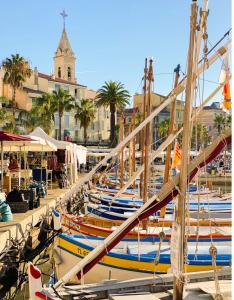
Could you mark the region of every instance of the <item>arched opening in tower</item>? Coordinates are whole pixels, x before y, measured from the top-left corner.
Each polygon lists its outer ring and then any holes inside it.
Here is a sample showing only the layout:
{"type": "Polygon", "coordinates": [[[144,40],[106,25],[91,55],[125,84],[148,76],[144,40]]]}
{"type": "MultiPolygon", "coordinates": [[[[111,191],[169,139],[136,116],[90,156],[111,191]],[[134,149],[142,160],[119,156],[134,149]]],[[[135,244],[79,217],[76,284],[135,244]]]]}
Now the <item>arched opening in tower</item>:
{"type": "Polygon", "coordinates": [[[69,67],[68,66],[67,73],[68,80],[71,80],[71,68],[69,67]]]}
{"type": "Polygon", "coordinates": [[[58,78],[61,78],[61,67],[59,67],[58,70],[58,78]]]}

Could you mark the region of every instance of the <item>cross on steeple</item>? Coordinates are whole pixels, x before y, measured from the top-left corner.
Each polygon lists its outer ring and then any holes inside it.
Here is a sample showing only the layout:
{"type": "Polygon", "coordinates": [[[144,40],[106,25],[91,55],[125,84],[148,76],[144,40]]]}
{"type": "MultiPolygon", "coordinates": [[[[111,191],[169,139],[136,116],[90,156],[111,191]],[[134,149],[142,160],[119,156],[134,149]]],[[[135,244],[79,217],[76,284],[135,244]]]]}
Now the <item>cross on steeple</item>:
{"type": "Polygon", "coordinates": [[[65,30],[65,19],[68,15],[66,13],[64,9],[60,14],[63,18],[63,30],[65,30]]]}

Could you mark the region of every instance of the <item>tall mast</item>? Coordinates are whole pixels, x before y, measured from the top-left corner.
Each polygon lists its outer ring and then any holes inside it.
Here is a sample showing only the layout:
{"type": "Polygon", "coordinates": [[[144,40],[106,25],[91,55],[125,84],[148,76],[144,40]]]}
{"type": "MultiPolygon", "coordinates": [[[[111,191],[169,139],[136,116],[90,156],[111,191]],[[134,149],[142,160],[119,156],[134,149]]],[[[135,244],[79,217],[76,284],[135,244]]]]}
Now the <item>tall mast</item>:
{"type": "Polygon", "coordinates": [[[179,180],[179,188],[180,192],[178,198],[178,204],[175,210],[175,222],[174,226],[177,232],[178,250],[178,257],[175,261],[174,270],[173,268],[174,275],[173,296],[173,300],[183,300],[184,278],[185,238],[185,205],[186,201],[187,179],[188,164],[189,160],[191,123],[190,125],[191,118],[192,98],[193,93],[192,89],[193,83],[193,68],[194,48],[196,33],[197,11],[197,4],[196,0],[193,0],[191,6],[190,29],[190,37],[188,55],[187,80],[186,89],[184,117],[184,125],[182,147],[182,155],[181,168],[179,180]]]}
{"type": "MultiPolygon", "coordinates": [[[[171,159],[171,154],[172,144],[169,144],[167,148],[166,155],[166,159],[164,175],[164,184],[168,182],[169,178],[170,163],[171,159]]],[[[168,132],[168,136],[173,133],[174,129],[175,118],[176,108],[176,94],[172,101],[171,105],[170,118],[170,124],[168,132]]],[[[179,80],[180,65],[179,65],[174,69],[175,75],[174,89],[177,87],[179,80]]],[[[161,208],[160,217],[165,217],[166,207],[161,208]]]]}
{"type": "MultiPolygon", "coordinates": [[[[132,174],[132,154],[133,150],[132,147],[132,143],[133,139],[131,140],[130,140],[129,144],[128,159],[128,170],[129,174],[128,178],[131,178],[132,174]]],[[[131,133],[132,129],[132,123],[133,122],[129,123],[128,130],[128,136],[131,133]]]]}
{"type": "MultiPolygon", "coordinates": [[[[136,145],[136,140],[135,136],[132,140],[132,173],[133,175],[136,170],[136,155],[135,151],[136,145]]],[[[135,110],[134,108],[133,115],[132,124],[131,126],[132,132],[135,128],[135,110]]],[[[137,188],[136,187],[136,183],[134,180],[133,185],[133,189],[137,188]]]]}
{"type": "MultiPolygon", "coordinates": [[[[120,163],[119,167],[120,169],[120,186],[123,187],[124,168],[124,148],[126,147],[122,147],[120,154],[120,163]]],[[[120,126],[120,142],[123,141],[124,137],[124,116],[123,111],[121,111],[120,126]]]]}
{"type": "MultiPolygon", "coordinates": [[[[148,192],[149,172],[149,160],[151,141],[151,122],[150,122],[146,125],[145,132],[145,139],[144,137],[145,143],[145,151],[144,162],[145,166],[144,171],[144,185],[143,196],[143,200],[145,203],[148,199],[148,192]]],[[[146,110],[146,114],[147,118],[150,115],[151,111],[151,93],[153,78],[153,61],[151,58],[149,63],[148,78],[148,90],[147,97],[146,110]]]]}
{"type": "MultiPolygon", "coordinates": [[[[146,98],[147,80],[147,75],[148,71],[147,64],[147,57],[145,60],[144,77],[144,84],[143,89],[144,95],[143,99],[142,116],[143,121],[145,120],[146,116],[146,98]]],[[[144,164],[145,150],[145,127],[143,127],[143,128],[141,131],[141,162],[142,166],[144,164]]],[[[144,189],[144,173],[142,173],[140,177],[140,196],[143,197],[144,189]]]]}

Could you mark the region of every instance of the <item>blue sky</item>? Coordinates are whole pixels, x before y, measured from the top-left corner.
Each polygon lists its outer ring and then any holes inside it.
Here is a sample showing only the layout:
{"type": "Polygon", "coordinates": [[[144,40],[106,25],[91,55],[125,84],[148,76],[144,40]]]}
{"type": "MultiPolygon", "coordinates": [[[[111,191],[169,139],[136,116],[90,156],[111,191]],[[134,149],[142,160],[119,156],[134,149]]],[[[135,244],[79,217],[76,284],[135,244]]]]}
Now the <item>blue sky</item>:
{"type": "MultiPolygon", "coordinates": [[[[26,0],[16,1],[10,0],[1,2],[0,32],[1,42],[0,61],[13,53],[18,52],[30,61],[33,67],[37,66],[41,72],[50,73],[53,67],[53,56],[59,41],[63,25],[62,18],[59,14],[64,8],[68,15],[66,22],[67,33],[77,58],[76,71],[76,76],[79,82],[94,89],[100,88],[106,80],[118,80],[125,84],[126,88],[133,94],[142,90],[140,84],[143,73],[144,59],[151,56],[154,58],[155,82],[154,91],[163,94],[168,94],[172,86],[172,71],[179,62],[185,72],[189,32],[190,0],[79,0],[47,0],[33,1],[26,0]]],[[[214,44],[231,26],[231,0],[209,0],[209,10],[208,25],[209,43],[214,44]]],[[[205,79],[213,81],[218,80],[221,63],[219,60],[212,70],[205,75],[205,79]]],[[[217,86],[213,83],[206,83],[205,95],[217,86]]],[[[201,7],[202,1],[198,1],[201,7]]]]}

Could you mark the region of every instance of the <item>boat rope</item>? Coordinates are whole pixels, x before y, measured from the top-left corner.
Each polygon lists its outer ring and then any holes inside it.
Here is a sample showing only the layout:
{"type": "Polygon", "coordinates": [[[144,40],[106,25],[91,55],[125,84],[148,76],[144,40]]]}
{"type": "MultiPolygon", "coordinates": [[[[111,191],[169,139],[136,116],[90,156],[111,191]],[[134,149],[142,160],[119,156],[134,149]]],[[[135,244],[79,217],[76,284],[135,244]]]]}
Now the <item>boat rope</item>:
{"type": "MultiPolygon", "coordinates": [[[[198,220],[195,233],[196,235],[196,242],[195,251],[195,255],[197,258],[198,248],[199,240],[199,236],[200,220],[200,193],[198,193],[197,202],[198,200],[198,216],[197,220],[198,220]]],[[[199,181],[200,168],[199,168],[196,182],[197,190],[198,192],[200,188],[199,181]]]]}
{"type": "MultiPolygon", "coordinates": [[[[229,38],[231,30],[233,29],[231,27],[221,38],[217,43],[216,41],[216,44],[212,46],[209,41],[208,39],[208,43],[210,44],[212,48],[211,49],[207,51],[207,55],[209,55],[213,50],[217,53],[218,52],[214,49],[227,37],[229,38]]],[[[204,59],[204,57],[202,57],[199,62],[200,64],[204,59]]]]}
{"type": "Polygon", "coordinates": [[[212,245],[209,249],[210,254],[212,257],[212,265],[214,269],[214,273],[215,287],[215,293],[216,291],[215,299],[223,299],[223,298],[220,292],[220,288],[218,276],[216,261],[217,253],[217,249],[216,247],[212,245]]]}
{"type": "Polygon", "coordinates": [[[161,231],[159,234],[160,242],[159,240],[158,246],[158,250],[156,251],[156,255],[154,261],[155,268],[154,269],[154,273],[156,272],[158,264],[159,264],[161,251],[162,244],[166,236],[164,232],[165,231],[161,231]]]}

